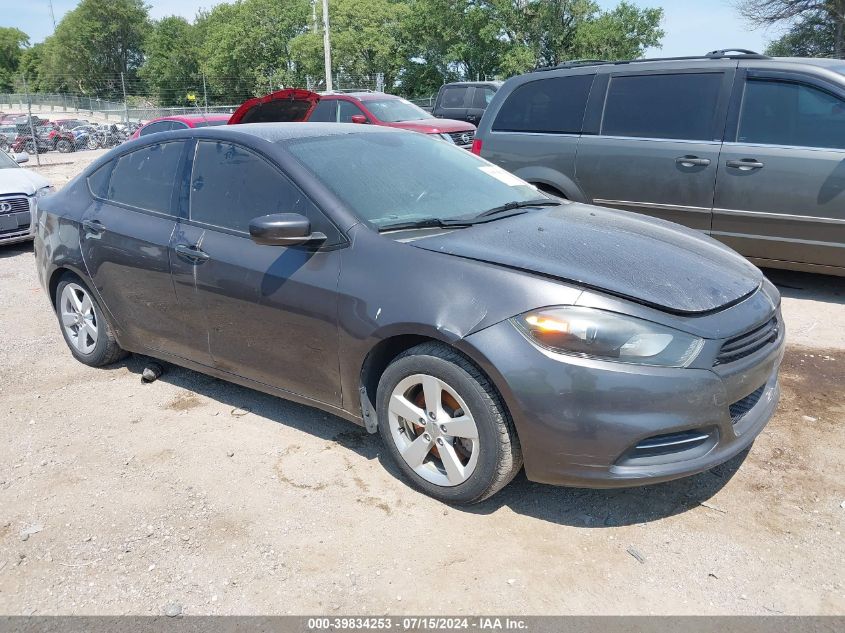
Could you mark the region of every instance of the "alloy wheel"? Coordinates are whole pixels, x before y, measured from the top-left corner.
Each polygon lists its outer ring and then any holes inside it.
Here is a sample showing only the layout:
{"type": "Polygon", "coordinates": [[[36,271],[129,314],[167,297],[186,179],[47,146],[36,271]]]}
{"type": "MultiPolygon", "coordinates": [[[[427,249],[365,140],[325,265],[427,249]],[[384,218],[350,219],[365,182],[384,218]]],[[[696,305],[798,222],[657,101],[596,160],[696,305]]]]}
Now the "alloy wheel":
{"type": "Polygon", "coordinates": [[[388,406],[388,413],[391,436],[401,456],[417,475],[431,483],[442,486],[456,486],[468,480],[477,466],[479,451],[479,435],[475,420],[461,396],[446,382],[434,376],[422,374],[414,374],[400,381],[391,394],[388,406]]]}
{"type": "Polygon", "coordinates": [[[69,283],[63,289],[60,302],[60,316],[63,327],[68,339],[75,349],[86,355],[92,353],[97,344],[98,336],[98,328],[97,315],[92,301],[87,291],[76,283],[69,283]]]}

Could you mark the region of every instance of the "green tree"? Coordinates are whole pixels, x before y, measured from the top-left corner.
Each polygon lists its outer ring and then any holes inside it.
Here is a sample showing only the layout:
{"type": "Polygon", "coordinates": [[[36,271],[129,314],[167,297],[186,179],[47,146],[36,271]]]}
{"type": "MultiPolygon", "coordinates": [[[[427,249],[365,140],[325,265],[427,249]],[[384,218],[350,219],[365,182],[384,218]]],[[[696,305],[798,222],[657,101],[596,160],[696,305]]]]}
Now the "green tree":
{"type": "Polygon", "coordinates": [[[16,90],[20,90],[22,86],[19,78],[21,75],[26,77],[28,85],[28,89],[33,92],[48,90],[49,88],[41,73],[44,66],[45,43],[37,43],[25,49],[24,49],[21,55],[17,73],[15,77],[15,81],[16,90]]]}
{"type": "MultiPolygon", "coordinates": [[[[832,30],[833,36],[832,46],[826,55],[845,59],[845,0],[738,0],[737,3],[741,13],[752,25],[764,27],[787,23],[791,27],[785,38],[802,34],[812,36],[819,35],[813,27],[814,23],[822,29],[827,28],[832,30]]],[[[788,46],[790,42],[801,50],[802,45],[793,37],[782,43],[788,46]]],[[[813,50],[812,45],[809,50],[813,50]]]]}
{"type": "MultiPolygon", "coordinates": [[[[402,52],[402,26],[409,9],[407,3],[390,0],[331,0],[330,7],[331,33],[331,46],[334,65],[333,71],[355,76],[384,74],[385,85],[388,89],[393,87],[405,63],[405,58],[402,52]]],[[[318,78],[324,77],[322,18],[321,6],[315,16],[318,29],[311,28],[291,41],[291,50],[299,73],[318,78]]]]}
{"type": "Polygon", "coordinates": [[[0,90],[5,91],[12,90],[18,70],[21,58],[29,43],[29,38],[27,34],[17,28],[9,27],[0,27],[0,90]]]}
{"type": "Polygon", "coordinates": [[[832,57],[835,53],[836,24],[823,13],[815,13],[803,17],[788,30],[784,35],[770,43],[766,49],[765,53],[772,56],[825,57],[832,57]]]}
{"type": "Polygon", "coordinates": [[[198,19],[202,42],[202,66],[208,76],[208,80],[215,95],[234,102],[284,86],[304,84],[304,75],[298,72],[290,47],[292,40],[305,31],[311,14],[309,0],[239,0],[232,4],[219,4],[198,19]]]}
{"type": "Polygon", "coordinates": [[[66,14],[57,27],[55,33],[46,40],[41,74],[53,89],[62,89],[105,97],[116,97],[122,94],[120,73],[131,83],[143,59],[143,44],[150,27],[147,8],[142,0],[81,0],[78,6],[66,14]]]}
{"type": "Polygon", "coordinates": [[[201,94],[202,86],[202,74],[200,68],[200,44],[197,38],[197,28],[181,17],[169,16],[154,23],[144,44],[145,59],[138,73],[149,93],[161,105],[183,105],[189,92],[201,94]]]}
{"type": "Polygon", "coordinates": [[[658,8],[640,8],[624,1],[612,9],[603,11],[594,0],[409,0],[412,7],[405,24],[408,35],[407,67],[402,80],[403,87],[410,92],[423,94],[435,90],[442,82],[459,78],[470,79],[518,74],[539,66],[548,66],[578,58],[624,59],[640,57],[648,47],[659,45],[664,33],[660,27],[664,12],[658,8]]]}

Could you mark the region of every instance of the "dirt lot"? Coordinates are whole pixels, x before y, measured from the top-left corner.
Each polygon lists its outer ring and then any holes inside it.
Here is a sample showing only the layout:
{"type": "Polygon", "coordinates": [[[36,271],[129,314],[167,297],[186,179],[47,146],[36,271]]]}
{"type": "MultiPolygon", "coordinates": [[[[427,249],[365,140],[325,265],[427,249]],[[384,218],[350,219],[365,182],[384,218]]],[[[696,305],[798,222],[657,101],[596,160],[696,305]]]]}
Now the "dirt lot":
{"type": "MultiPolygon", "coordinates": [[[[76,363],[66,349],[47,300],[37,283],[30,246],[0,247],[0,513],[0,614],[157,614],[180,608],[184,614],[387,613],[656,614],[845,614],[845,432],[845,283],[842,279],[772,273],[783,292],[790,343],[782,373],[783,399],[778,413],[747,456],[685,481],[625,491],[565,489],[532,484],[522,476],[495,498],[468,510],[449,508],[411,491],[387,462],[377,437],[332,416],[182,369],[172,368],[155,384],[141,385],[142,358],[134,358],[102,371],[76,363]]],[[[59,186],[97,153],[85,151],[40,170],[59,186]]]]}

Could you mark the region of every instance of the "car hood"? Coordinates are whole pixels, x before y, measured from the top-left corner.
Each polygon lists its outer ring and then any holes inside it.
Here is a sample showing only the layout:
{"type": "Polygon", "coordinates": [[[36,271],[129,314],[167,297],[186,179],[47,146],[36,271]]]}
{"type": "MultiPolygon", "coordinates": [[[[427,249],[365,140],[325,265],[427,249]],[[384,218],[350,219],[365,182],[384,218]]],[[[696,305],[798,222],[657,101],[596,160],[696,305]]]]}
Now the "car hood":
{"type": "Polygon", "coordinates": [[[685,314],[709,312],[737,302],[755,291],[762,283],[762,272],[730,249],[700,233],[675,224],[630,213],[575,203],[568,203],[545,211],[536,211],[431,236],[408,242],[414,247],[504,266],[574,283],[622,297],[672,313],[685,314]]]}
{"type": "Polygon", "coordinates": [[[474,132],[476,128],[472,124],[462,121],[448,119],[431,118],[419,120],[387,123],[387,121],[383,125],[414,131],[426,133],[450,133],[466,131],[474,132]]]}
{"type": "Polygon", "coordinates": [[[28,169],[11,167],[0,169],[0,195],[18,194],[33,195],[37,189],[48,186],[49,182],[42,176],[28,169]]]}
{"type": "Polygon", "coordinates": [[[298,122],[305,121],[320,98],[318,94],[307,90],[297,89],[285,89],[268,94],[264,96],[250,99],[241,104],[228,121],[228,125],[244,123],[279,122],[298,122]]]}

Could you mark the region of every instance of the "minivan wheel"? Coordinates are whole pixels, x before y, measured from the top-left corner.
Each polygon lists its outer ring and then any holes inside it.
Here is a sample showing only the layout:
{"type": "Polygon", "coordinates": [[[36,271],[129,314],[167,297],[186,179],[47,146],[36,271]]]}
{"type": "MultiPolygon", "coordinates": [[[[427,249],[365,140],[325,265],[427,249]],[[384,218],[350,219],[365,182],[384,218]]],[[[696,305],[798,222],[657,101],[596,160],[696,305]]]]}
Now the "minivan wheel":
{"type": "Polygon", "coordinates": [[[382,438],[396,465],[416,488],[442,501],[457,504],[470,504],[486,499],[508,484],[522,466],[522,457],[517,435],[500,397],[491,383],[469,360],[448,346],[432,342],[417,346],[400,355],[386,369],[379,382],[377,398],[378,427],[382,438]]]}
{"type": "Polygon", "coordinates": [[[67,273],[57,285],[55,309],[59,320],[62,333],[67,344],[75,358],[86,365],[98,367],[113,363],[127,354],[117,343],[111,326],[103,316],[102,310],[89,290],[77,276],[67,273]]]}

